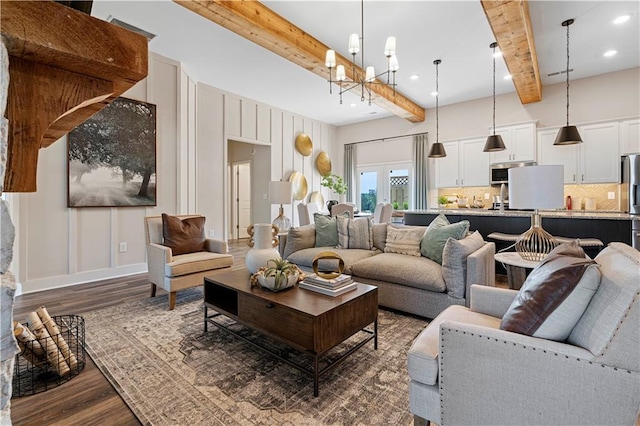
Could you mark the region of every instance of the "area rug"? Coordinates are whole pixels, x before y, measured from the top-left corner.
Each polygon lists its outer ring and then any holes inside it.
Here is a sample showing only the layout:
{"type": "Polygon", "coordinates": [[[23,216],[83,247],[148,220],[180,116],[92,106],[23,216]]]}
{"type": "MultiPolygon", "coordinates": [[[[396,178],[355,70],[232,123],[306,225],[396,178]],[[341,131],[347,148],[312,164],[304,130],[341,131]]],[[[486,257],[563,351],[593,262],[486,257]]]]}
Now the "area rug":
{"type": "MultiPolygon", "coordinates": [[[[175,310],[167,311],[167,296],[145,299],[84,314],[87,352],[144,425],[314,425],[333,424],[356,425],[412,425],[412,416],[408,410],[408,377],[406,365],[407,352],[413,340],[428,323],[424,320],[384,310],[379,311],[379,350],[373,350],[373,342],[368,343],[320,379],[320,395],[314,399],[312,378],[245,342],[211,325],[205,334],[203,325],[202,287],[179,292],[175,310]]],[[[250,338],[259,340],[280,354],[300,360],[306,357],[229,319],[222,319],[230,326],[250,338]]],[[[334,350],[332,357],[344,350],[353,342],[348,341],[334,350]]],[[[357,340],[363,337],[356,335],[351,340],[357,340]]]]}

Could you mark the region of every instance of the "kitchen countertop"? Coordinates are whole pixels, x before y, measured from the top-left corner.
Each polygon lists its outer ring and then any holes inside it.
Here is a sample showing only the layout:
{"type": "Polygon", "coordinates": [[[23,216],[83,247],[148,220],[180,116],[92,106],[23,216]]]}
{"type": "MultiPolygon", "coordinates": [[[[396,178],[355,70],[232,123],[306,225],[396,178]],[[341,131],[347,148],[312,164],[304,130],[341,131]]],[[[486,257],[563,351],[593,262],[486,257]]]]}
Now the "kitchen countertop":
{"type": "MultiPolygon", "coordinates": [[[[595,211],[573,210],[539,210],[540,217],[564,218],[581,219],[602,219],[625,220],[640,220],[640,215],[632,215],[615,211],[595,211]]],[[[405,214],[436,214],[443,213],[449,215],[467,215],[490,216],[499,216],[512,217],[531,216],[532,211],[506,210],[502,213],[497,210],[491,210],[484,208],[437,208],[439,209],[416,210],[405,211],[405,214]]]]}

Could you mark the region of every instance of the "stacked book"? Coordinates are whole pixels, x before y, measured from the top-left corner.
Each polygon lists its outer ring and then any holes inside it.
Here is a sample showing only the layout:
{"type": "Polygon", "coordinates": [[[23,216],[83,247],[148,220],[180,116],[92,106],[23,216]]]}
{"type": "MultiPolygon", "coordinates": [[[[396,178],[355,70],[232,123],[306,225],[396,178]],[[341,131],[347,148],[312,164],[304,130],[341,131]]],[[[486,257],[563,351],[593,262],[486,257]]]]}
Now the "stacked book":
{"type": "Polygon", "coordinates": [[[343,274],[333,279],[327,279],[319,277],[317,274],[309,274],[299,285],[300,288],[314,291],[331,296],[337,296],[357,288],[357,283],[352,280],[351,276],[343,274]]]}

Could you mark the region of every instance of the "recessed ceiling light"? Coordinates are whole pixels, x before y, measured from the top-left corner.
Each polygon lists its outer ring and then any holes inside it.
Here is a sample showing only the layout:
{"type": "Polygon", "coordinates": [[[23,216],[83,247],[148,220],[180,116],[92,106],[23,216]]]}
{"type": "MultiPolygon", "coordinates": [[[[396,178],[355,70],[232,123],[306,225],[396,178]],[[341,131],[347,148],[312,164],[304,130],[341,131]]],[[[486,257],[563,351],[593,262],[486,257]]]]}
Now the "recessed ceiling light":
{"type": "Polygon", "coordinates": [[[438,95],[438,92],[434,91],[435,92],[431,92],[430,95],[435,97],[436,96],[438,95]]]}
{"type": "Polygon", "coordinates": [[[617,51],[615,50],[609,50],[604,53],[603,56],[607,57],[611,57],[616,55],[617,53],[617,51]]]}
{"type": "Polygon", "coordinates": [[[417,80],[421,77],[417,74],[414,74],[410,76],[410,79],[415,81],[416,80],[417,80]]]}
{"type": "Polygon", "coordinates": [[[510,74],[505,74],[507,75],[503,76],[503,79],[506,80],[510,80],[512,79],[512,75],[510,74]]]}
{"type": "Polygon", "coordinates": [[[502,56],[502,52],[498,49],[500,48],[496,48],[496,50],[494,54],[493,52],[493,57],[498,58],[502,56]]]}
{"type": "Polygon", "coordinates": [[[357,106],[357,104],[356,103],[352,103],[351,102],[350,107],[352,107],[352,108],[357,106]]]}
{"type": "Polygon", "coordinates": [[[626,22],[629,21],[630,17],[630,15],[622,15],[613,20],[613,23],[616,24],[621,24],[626,22]]]}

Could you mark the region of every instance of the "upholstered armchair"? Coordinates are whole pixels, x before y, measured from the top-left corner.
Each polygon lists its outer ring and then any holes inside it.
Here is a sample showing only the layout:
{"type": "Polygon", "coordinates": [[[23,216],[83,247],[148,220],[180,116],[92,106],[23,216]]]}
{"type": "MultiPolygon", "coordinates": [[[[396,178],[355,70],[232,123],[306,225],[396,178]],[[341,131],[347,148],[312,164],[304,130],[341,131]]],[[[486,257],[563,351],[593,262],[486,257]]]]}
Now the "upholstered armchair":
{"type": "MultiPolygon", "coordinates": [[[[518,291],[475,285],[471,287],[471,307],[451,306],[432,321],[413,343],[408,358],[410,408],[416,424],[425,424],[429,421],[442,425],[455,424],[498,424],[634,425],[640,409],[640,252],[623,243],[612,243],[595,258],[601,278],[584,312],[578,310],[575,326],[568,326],[568,337],[556,340],[502,330],[501,323],[513,308],[512,302],[518,291]]],[[[571,323],[563,316],[556,319],[555,326],[571,323]]]]}
{"type": "Polygon", "coordinates": [[[353,218],[354,216],[354,207],[352,204],[344,203],[338,203],[340,204],[336,204],[331,207],[331,213],[330,211],[331,216],[337,216],[344,212],[348,212],[350,217],[353,218]]]}
{"type": "MultiPolygon", "coordinates": [[[[151,285],[151,297],[155,297],[158,286],[169,293],[169,310],[174,310],[176,301],[176,291],[196,286],[202,285],[205,277],[215,270],[233,265],[233,256],[228,253],[228,247],[225,241],[205,238],[203,226],[190,228],[191,235],[182,236],[182,240],[174,237],[170,244],[164,237],[162,216],[149,216],[144,218],[147,253],[148,275],[151,285]],[[176,241],[180,246],[178,250],[176,241]]],[[[174,228],[188,227],[191,221],[185,221],[184,219],[200,218],[199,222],[204,226],[204,217],[199,215],[180,215],[169,217],[173,219],[174,228]]]]}

